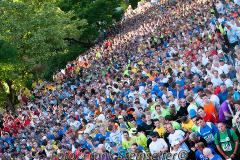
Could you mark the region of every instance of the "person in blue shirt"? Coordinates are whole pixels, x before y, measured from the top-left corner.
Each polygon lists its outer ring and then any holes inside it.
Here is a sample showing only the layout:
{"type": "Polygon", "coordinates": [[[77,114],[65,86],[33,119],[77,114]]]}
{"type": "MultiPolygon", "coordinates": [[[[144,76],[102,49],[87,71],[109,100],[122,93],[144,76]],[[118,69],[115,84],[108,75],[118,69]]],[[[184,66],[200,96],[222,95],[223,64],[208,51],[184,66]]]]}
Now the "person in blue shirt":
{"type": "Polygon", "coordinates": [[[185,81],[184,74],[181,72],[180,71],[177,75],[178,78],[176,80],[176,84],[179,84],[182,88],[185,84],[185,81]]]}
{"type": "Polygon", "coordinates": [[[194,86],[192,90],[195,94],[199,92],[199,91],[203,91],[203,87],[201,86],[199,85],[201,84],[194,83],[194,86]]]}
{"type": "Polygon", "coordinates": [[[221,158],[222,157],[217,154],[212,153],[212,150],[209,148],[204,148],[203,151],[204,156],[208,158],[210,160],[224,160],[221,158]]]}
{"type": "Polygon", "coordinates": [[[47,134],[47,139],[50,140],[54,140],[55,138],[54,134],[50,133],[47,134]]]}
{"type": "Polygon", "coordinates": [[[151,93],[156,95],[160,97],[163,95],[162,91],[160,90],[158,84],[156,83],[153,87],[153,88],[151,93]]]}
{"type": "Polygon", "coordinates": [[[185,98],[184,91],[184,90],[179,84],[176,84],[172,85],[172,87],[169,87],[169,91],[171,91],[172,92],[174,97],[178,99],[183,98],[185,98]]]}
{"type": "Polygon", "coordinates": [[[59,129],[57,133],[58,133],[58,137],[59,135],[60,137],[64,135],[67,131],[67,127],[65,125],[64,127],[59,129]]]}
{"type": "Polygon", "coordinates": [[[205,139],[207,143],[208,147],[210,147],[214,149],[216,148],[215,144],[214,143],[214,135],[218,132],[219,132],[217,127],[211,122],[205,122],[201,117],[197,117],[196,119],[197,127],[198,125],[198,129],[197,133],[198,135],[199,136],[205,139]]]}
{"type": "Polygon", "coordinates": [[[238,90],[234,90],[233,95],[234,101],[239,101],[240,99],[240,92],[238,90]]]}
{"type": "Polygon", "coordinates": [[[225,84],[221,84],[220,88],[221,90],[221,92],[216,96],[218,96],[220,100],[220,104],[222,104],[226,99],[227,101],[228,93],[228,92],[225,84]]]}
{"type": "MultiPolygon", "coordinates": [[[[195,154],[196,160],[208,160],[208,159],[205,155],[204,157],[203,150],[205,147],[204,143],[202,142],[200,142],[196,144],[197,151],[196,149],[195,154]]],[[[217,153],[214,151],[215,150],[209,147],[214,155],[215,154],[217,153]]]]}
{"type": "Polygon", "coordinates": [[[95,139],[100,140],[102,138],[106,139],[106,138],[110,137],[110,132],[106,131],[107,130],[102,127],[99,128],[99,132],[100,133],[96,134],[95,139]]]}
{"type": "Polygon", "coordinates": [[[12,145],[14,141],[14,139],[8,134],[10,133],[5,132],[7,133],[4,133],[1,139],[2,141],[8,143],[10,145],[12,145]]]}

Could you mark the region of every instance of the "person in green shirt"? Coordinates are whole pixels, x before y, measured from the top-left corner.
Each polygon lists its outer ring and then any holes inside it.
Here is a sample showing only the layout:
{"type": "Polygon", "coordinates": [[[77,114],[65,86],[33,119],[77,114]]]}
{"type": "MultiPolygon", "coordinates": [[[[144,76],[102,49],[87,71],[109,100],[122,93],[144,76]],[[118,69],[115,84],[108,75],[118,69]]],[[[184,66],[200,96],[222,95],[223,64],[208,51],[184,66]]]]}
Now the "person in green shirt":
{"type": "Polygon", "coordinates": [[[132,138],[128,136],[130,135],[129,134],[128,131],[123,131],[123,138],[122,143],[122,147],[127,150],[131,148],[131,146],[134,142],[132,138]]]}
{"type": "Polygon", "coordinates": [[[160,105],[156,105],[155,107],[155,111],[151,113],[151,118],[154,119],[158,119],[161,115],[162,114],[161,111],[161,106],[160,105]]]}
{"type": "Polygon", "coordinates": [[[155,108],[158,104],[158,102],[152,102],[149,104],[150,111],[152,114],[155,110],[155,108]]]}
{"type": "Polygon", "coordinates": [[[221,123],[218,124],[219,133],[215,134],[214,139],[216,145],[218,150],[225,159],[230,159],[231,157],[231,160],[235,160],[239,159],[240,155],[239,145],[239,141],[238,137],[234,131],[230,129],[227,129],[225,124],[221,122],[221,123]]]}
{"type": "Polygon", "coordinates": [[[168,107],[167,109],[167,107],[163,101],[161,104],[161,115],[162,117],[166,117],[166,116],[170,115],[170,111],[168,107]]]}
{"type": "Polygon", "coordinates": [[[173,121],[171,116],[169,115],[168,114],[165,118],[165,124],[171,123],[173,127],[173,128],[177,130],[177,129],[181,129],[182,128],[180,123],[176,122],[178,121],[173,121]]]}
{"type": "Polygon", "coordinates": [[[139,134],[136,128],[133,128],[129,131],[131,132],[133,141],[139,145],[143,147],[145,148],[143,149],[147,149],[147,137],[144,135],[146,134],[140,133],[139,134]]]}

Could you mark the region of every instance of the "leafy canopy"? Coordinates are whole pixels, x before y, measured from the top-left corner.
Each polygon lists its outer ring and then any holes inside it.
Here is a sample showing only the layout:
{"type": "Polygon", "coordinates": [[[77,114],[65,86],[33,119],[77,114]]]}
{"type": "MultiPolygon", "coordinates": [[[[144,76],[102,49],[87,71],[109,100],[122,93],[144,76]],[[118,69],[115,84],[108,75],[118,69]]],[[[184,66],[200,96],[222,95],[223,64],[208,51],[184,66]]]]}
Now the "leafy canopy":
{"type": "Polygon", "coordinates": [[[68,49],[69,43],[65,38],[70,38],[74,39],[81,35],[87,23],[84,19],[79,20],[78,18],[73,19],[74,15],[72,11],[66,12],[62,11],[52,0],[10,0],[6,1],[0,1],[0,92],[1,90],[0,100],[2,103],[1,97],[5,97],[9,92],[9,88],[13,88],[17,91],[20,87],[24,86],[26,81],[33,78],[34,76],[43,74],[44,70],[39,70],[39,68],[45,68],[45,71],[49,69],[47,65],[52,57],[65,55],[68,54],[68,49]],[[7,85],[8,80],[12,82],[12,86],[7,85]]]}

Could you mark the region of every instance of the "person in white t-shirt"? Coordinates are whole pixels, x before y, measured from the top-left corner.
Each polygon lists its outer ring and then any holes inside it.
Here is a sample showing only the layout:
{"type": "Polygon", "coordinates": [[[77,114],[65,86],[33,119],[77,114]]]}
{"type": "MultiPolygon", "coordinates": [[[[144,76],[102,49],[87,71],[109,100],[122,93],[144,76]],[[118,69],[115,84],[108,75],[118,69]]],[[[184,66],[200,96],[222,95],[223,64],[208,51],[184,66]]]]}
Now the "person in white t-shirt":
{"type": "Polygon", "coordinates": [[[150,143],[149,148],[151,154],[153,155],[161,152],[162,153],[168,151],[168,146],[166,142],[163,138],[158,138],[158,136],[159,136],[157,132],[153,132],[151,135],[152,142],[150,143]]]}
{"type": "Polygon", "coordinates": [[[192,109],[196,111],[197,113],[197,106],[195,101],[192,96],[188,96],[190,97],[187,97],[187,102],[190,103],[188,107],[187,108],[188,114],[191,109],[192,109]]]}
{"type": "Polygon", "coordinates": [[[232,80],[229,79],[226,75],[227,74],[221,74],[220,77],[222,81],[223,81],[227,88],[232,87],[233,87],[233,83],[232,80]]]}
{"type": "Polygon", "coordinates": [[[143,108],[144,109],[148,107],[148,104],[146,98],[146,94],[144,93],[143,92],[139,98],[140,104],[143,108]]]}
{"type": "Polygon", "coordinates": [[[235,65],[235,67],[240,66],[240,48],[237,48],[236,51],[235,65]]]}
{"type": "Polygon", "coordinates": [[[171,123],[170,123],[166,125],[166,129],[169,134],[169,136],[167,137],[171,146],[177,141],[180,142],[177,144],[181,147],[180,148],[188,152],[190,151],[188,147],[185,142],[188,139],[189,135],[188,133],[185,133],[181,130],[175,130],[172,125],[171,123]]]}
{"type": "Polygon", "coordinates": [[[218,12],[219,13],[224,13],[224,6],[220,0],[216,5],[215,5],[218,12]]]}
{"type": "Polygon", "coordinates": [[[198,67],[198,65],[201,63],[197,62],[195,63],[193,63],[191,69],[192,72],[196,74],[200,74],[201,72],[201,71],[198,67]]]}
{"type": "Polygon", "coordinates": [[[169,108],[171,105],[175,105],[177,109],[178,107],[178,100],[176,97],[175,99],[172,93],[173,92],[167,92],[169,93],[168,95],[169,105],[168,103],[169,108]]]}
{"type": "Polygon", "coordinates": [[[181,160],[182,158],[185,159],[188,157],[188,152],[190,152],[183,149],[178,145],[179,143],[179,141],[176,141],[172,143],[171,146],[170,152],[172,156],[170,159],[173,160],[181,160]],[[181,156],[185,156],[180,158],[178,155],[180,155],[181,153],[181,156]]]}
{"type": "Polygon", "coordinates": [[[71,117],[69,121],[69,125],[75,130],[77,130],[81,124],[79,121],[73,119],[75,118],[71,117]]]}
{"type": "Polygon", "coordinates": [[[209,62],[209,60],[205,53],[202,54],[202,58],[201,61],[202,59],[202,63],[205,67],[209,62]]]}
{"type": "Polygon", "coordinates": [[[213,83],[213,87],[220,86],[223,82],[219,77],[218,71],[216,70],[214,70],[213,73],[213,77],[211,77],[211,82],[213,83]]]}
{"type": "Polygon", "coordinates": [[[225,60],[220,59],[219,64],[220,64],[219,67],[221,69],[223,73],[228,74],[229,72],[229,68],[230,66],[223,61],[225,60]]]}
{"type": "Polygon", "coordinates": [[[114,126],[109,126],[108,129],[111,133],[110,134],[110,141],[115,143],[119,145],[123,142],[121,141],[122,139],[122,134],[120,130],[114,126]]]}
{"type": "Polygon", "coordinates": [[[217,58],[218,58],[217,56],[216,60],[214,58],[211,69],[214,71],[214,70],[218,71],[218,73],[219,75],[223,73],[222,69],[220,67],[219,60],[217,58]]]}
{"type": "Polygon", "coordinates": [[[95,127],[95,125],[91,122],[89,122],[86,126],[86,130],[85,128],[84,133],[89,133],[87,134],[91,133],[91,132],[95,127]]]}
{"type": "Polygon", "coordinates": [[[234,3],[240,6],[240,0],[234,0],[234,3]]]}
{"type": "Polygon", "coordinates": [[[169,79],[167,78],[169,77],[165,76],[162,72],[159,76],[160,80],[160,83],[167,83],[169,79]]]}
{"type": "Polygon", "coordinates": [[[211,63],[208,63],[206,67],[207,77],[212,77],[213,75],[211,65],[211,63]]]}
{"type": "Polygon", "coordinates": [[[204,103],[202,98],[201,97],[202,93],[203,95],[203,89],[201,88],[199,89],[198,89],[197,93],[193,96],[195,97],[193,97],[198,107],[199,106],[203,106],[203,102],[204,103]]]}

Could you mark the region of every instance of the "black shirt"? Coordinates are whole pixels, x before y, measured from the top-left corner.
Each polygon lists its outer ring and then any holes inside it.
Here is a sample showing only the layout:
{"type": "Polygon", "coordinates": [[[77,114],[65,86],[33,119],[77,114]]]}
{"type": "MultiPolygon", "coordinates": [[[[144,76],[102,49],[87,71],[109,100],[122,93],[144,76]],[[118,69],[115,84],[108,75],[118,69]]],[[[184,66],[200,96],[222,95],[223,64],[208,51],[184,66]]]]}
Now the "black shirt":
{"type": "Polygon", "coordinates": [[[146,122],[142,122],[142,124],[138,126],[137,130],[140,132],[142,131],[147,135],[149,135],[154,129],[154,124],[152,120],[151,123],[152,124],[147,124],[146,122]]]}
{"type": "Polygon", "coordinates": [[[186,106],[184,107],[180,107],[179,112],[178,110],[177,115],[178,117],[187,116],[188,115],[188,111],[186,106]]]}

